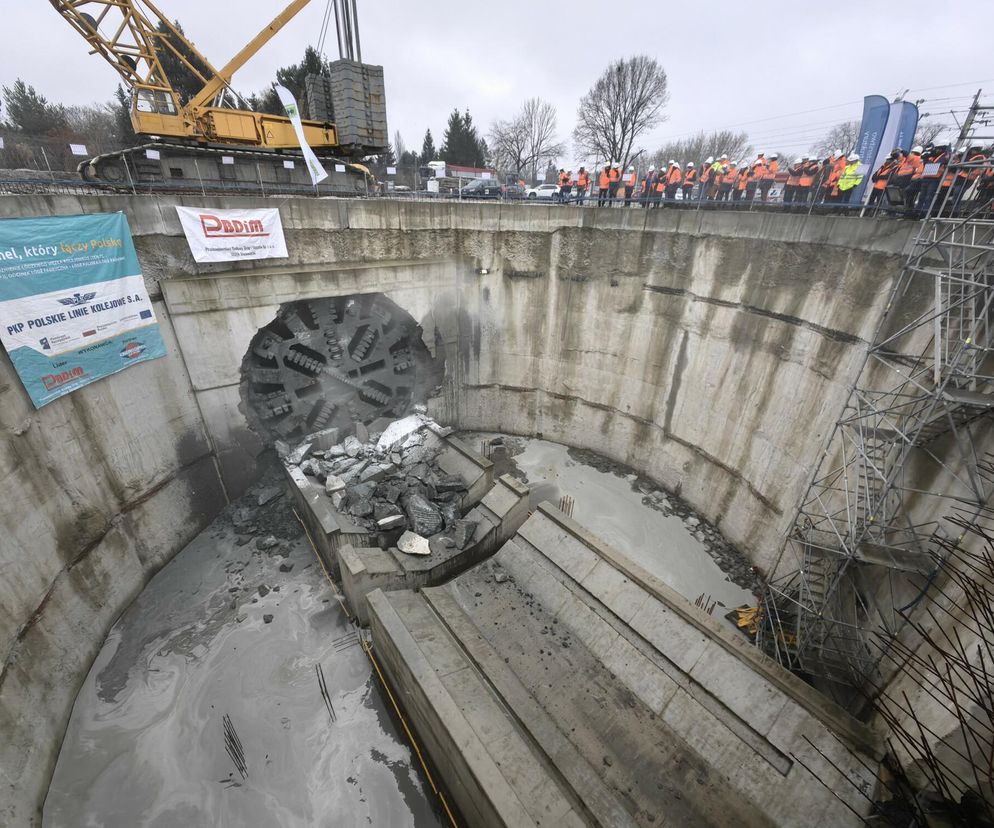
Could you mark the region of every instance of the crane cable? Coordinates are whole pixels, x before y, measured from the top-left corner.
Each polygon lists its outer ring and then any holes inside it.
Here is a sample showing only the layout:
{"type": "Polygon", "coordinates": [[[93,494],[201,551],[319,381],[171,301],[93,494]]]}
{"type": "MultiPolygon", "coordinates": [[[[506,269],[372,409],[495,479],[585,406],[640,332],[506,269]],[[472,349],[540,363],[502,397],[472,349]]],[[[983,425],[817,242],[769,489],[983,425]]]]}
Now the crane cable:
{"type": "Polygon", "coordinates": [[[333,0],[327,0],[326,7],[324,13],[317,46],[317,51],[320,56],[324,57],[324,47],[331,16],[333,0]]]}

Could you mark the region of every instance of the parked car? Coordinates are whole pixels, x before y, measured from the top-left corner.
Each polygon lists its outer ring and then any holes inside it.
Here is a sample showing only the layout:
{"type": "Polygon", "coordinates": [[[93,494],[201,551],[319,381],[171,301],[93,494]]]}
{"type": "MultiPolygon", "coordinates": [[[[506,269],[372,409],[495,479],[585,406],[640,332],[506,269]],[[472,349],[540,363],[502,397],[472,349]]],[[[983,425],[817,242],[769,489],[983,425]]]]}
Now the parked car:
{"type": "Polygon", "coordinates": [[[502,193],[502,187],[499,182],[492,179],[487,180],[483,179],[475,179],[465,184],[461,189],[461,198],[501,199],[502,193]]]}
{"type": "Polygon", "coordinates": [[[526,198],[526,191],[524,187],[517,183],[507,183],[504,188],[504,196],[505,200],[518,200],[526,198]]]}
{"type": "Polygon", "coordinates": [[[559,189],[558,185],[552,184],[542,184],[535,187],[529,188],[525,191],[528,199],[554,199],[558,193],[559,189]]]}

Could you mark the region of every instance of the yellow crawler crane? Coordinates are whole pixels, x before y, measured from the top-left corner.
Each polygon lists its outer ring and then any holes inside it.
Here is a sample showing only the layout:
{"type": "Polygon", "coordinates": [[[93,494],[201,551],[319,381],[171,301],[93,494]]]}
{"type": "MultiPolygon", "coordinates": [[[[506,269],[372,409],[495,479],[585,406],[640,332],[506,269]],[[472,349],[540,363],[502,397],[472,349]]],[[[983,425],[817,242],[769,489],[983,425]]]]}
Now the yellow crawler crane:
{"type": "MultiPolygon", "coordinates": [[[[238,108],[238,97],[231,89],[231,77],[310,1],[295,0],[218,71],[150,0],[49,0],[52,6],[90,44],[92,54],[99,54],[116,70],[131,91],[131,119],[136,134],[155,142],[87,160],[78,168],[85,179],[119,185],[162,181],[194,187],[217,183],[239,186],[310,183],[303,164],[284,164],[300,146],[289,118],[238,108]],[[185,103],[163,66],[161,56],[171,53],[203,86],[185,103]]],[[[319,156],[346,155],[334,124],[303,121],[306,140],[319,156]]],[[[367,188],[369,172],[362,165],[348,164],[346,173],[332,176],[333,189],[360,193],[367,188]]]]}

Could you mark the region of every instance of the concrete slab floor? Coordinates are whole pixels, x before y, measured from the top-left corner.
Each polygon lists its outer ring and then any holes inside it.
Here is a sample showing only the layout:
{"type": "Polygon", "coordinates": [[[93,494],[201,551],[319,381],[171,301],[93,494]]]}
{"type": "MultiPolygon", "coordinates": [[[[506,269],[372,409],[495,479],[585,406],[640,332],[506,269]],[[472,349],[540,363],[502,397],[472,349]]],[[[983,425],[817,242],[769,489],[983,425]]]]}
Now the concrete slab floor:
{"type": "Polygon", "coordinates": [[[756,604],[756,597],[748,586],[756,582],[748,562],[682,502],[612,461],[556,443],[533,438],[469,431],[459,436],[477,450],[483,441],[501,436],[510,449],[510,461],[495,468],[495,475],[508,472],[526,481],[532,492],[532,508],[544,500],[558,507],[562,495],[574,498],[573,518],[598,537],[625,554],[692,602],[701,595],[718,602],[712,616],[723,619],[727,608],[756,604]]]}
{"type": "Polygon", "coordinates": [[[264,481],[204,531],[156,576],[115,624],[79,692],[44,808],[45,827],[82,826],[177,828],[191,826],[433,826],[445,824],[390,715],[376,678],[291,511],[286,495],[273,496],[272,481],[264,481]],[[243,752],[247,773],[243,778],[226,746],[224,717],[229,717],[243,752]],[[316,665],[321,665],[335,716],[334,721],[320,693],[316,665]],[[260,490],[273,499],[258,507],[260,490]]]}

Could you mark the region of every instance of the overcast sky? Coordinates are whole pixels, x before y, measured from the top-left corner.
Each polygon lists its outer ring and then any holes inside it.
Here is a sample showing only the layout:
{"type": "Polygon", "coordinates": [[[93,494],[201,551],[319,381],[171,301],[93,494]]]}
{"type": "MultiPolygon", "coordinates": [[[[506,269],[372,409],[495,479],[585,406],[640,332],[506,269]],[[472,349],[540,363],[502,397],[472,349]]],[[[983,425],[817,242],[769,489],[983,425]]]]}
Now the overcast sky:
{"type": "MultiPolygon", "coordinates": [[[[747,129],[756,148],[802,153],[836,121],[859,117],[863,95],[877,93],[890,97],[909,89],[908,99],[927,98],[921,109],[950,119],[949,109],[964,110],[977,87],[994,90],[989,17],[981,3],[889,2],[846,3],[754,2],[665,3],[616,0],[608,4],[586,0],[498,0],[488,3],[446,0],[423,3],[358,0],[363,60],[385,66],[389,134],[399,129],[408,148],[419,148],[426,128],[430,127],[438,145],[451,108],[469,109],[484,131],[494,119],[510,116],[527,97],[540,96],[558,106],[560,137],[569,138],[579,100],[611,60],[643,52],[657,58],[669,76],[668,120],[638,143],[650,150],[700,129],[747,129]]],[[[21,77],[51,99],[70,104],[109,100],[118,77],[100,58],[88,55],[84,41],[42,0],[8,0],[4,4],[4,42],[0,60],[0,85],[21,77]]],[[[216,66],[221,66],[285,5],[284,0],[156,0],[164,13],[180,21],[189,37],[216,66]]],[[[277,67],[299,60],[305,46],[316,42],[326,0],[314,0],[235,76],[235,88],[248,93],[271,83],[277,67]]],[[[333,31],[325,52],[336,58],[333,31]]]]}

